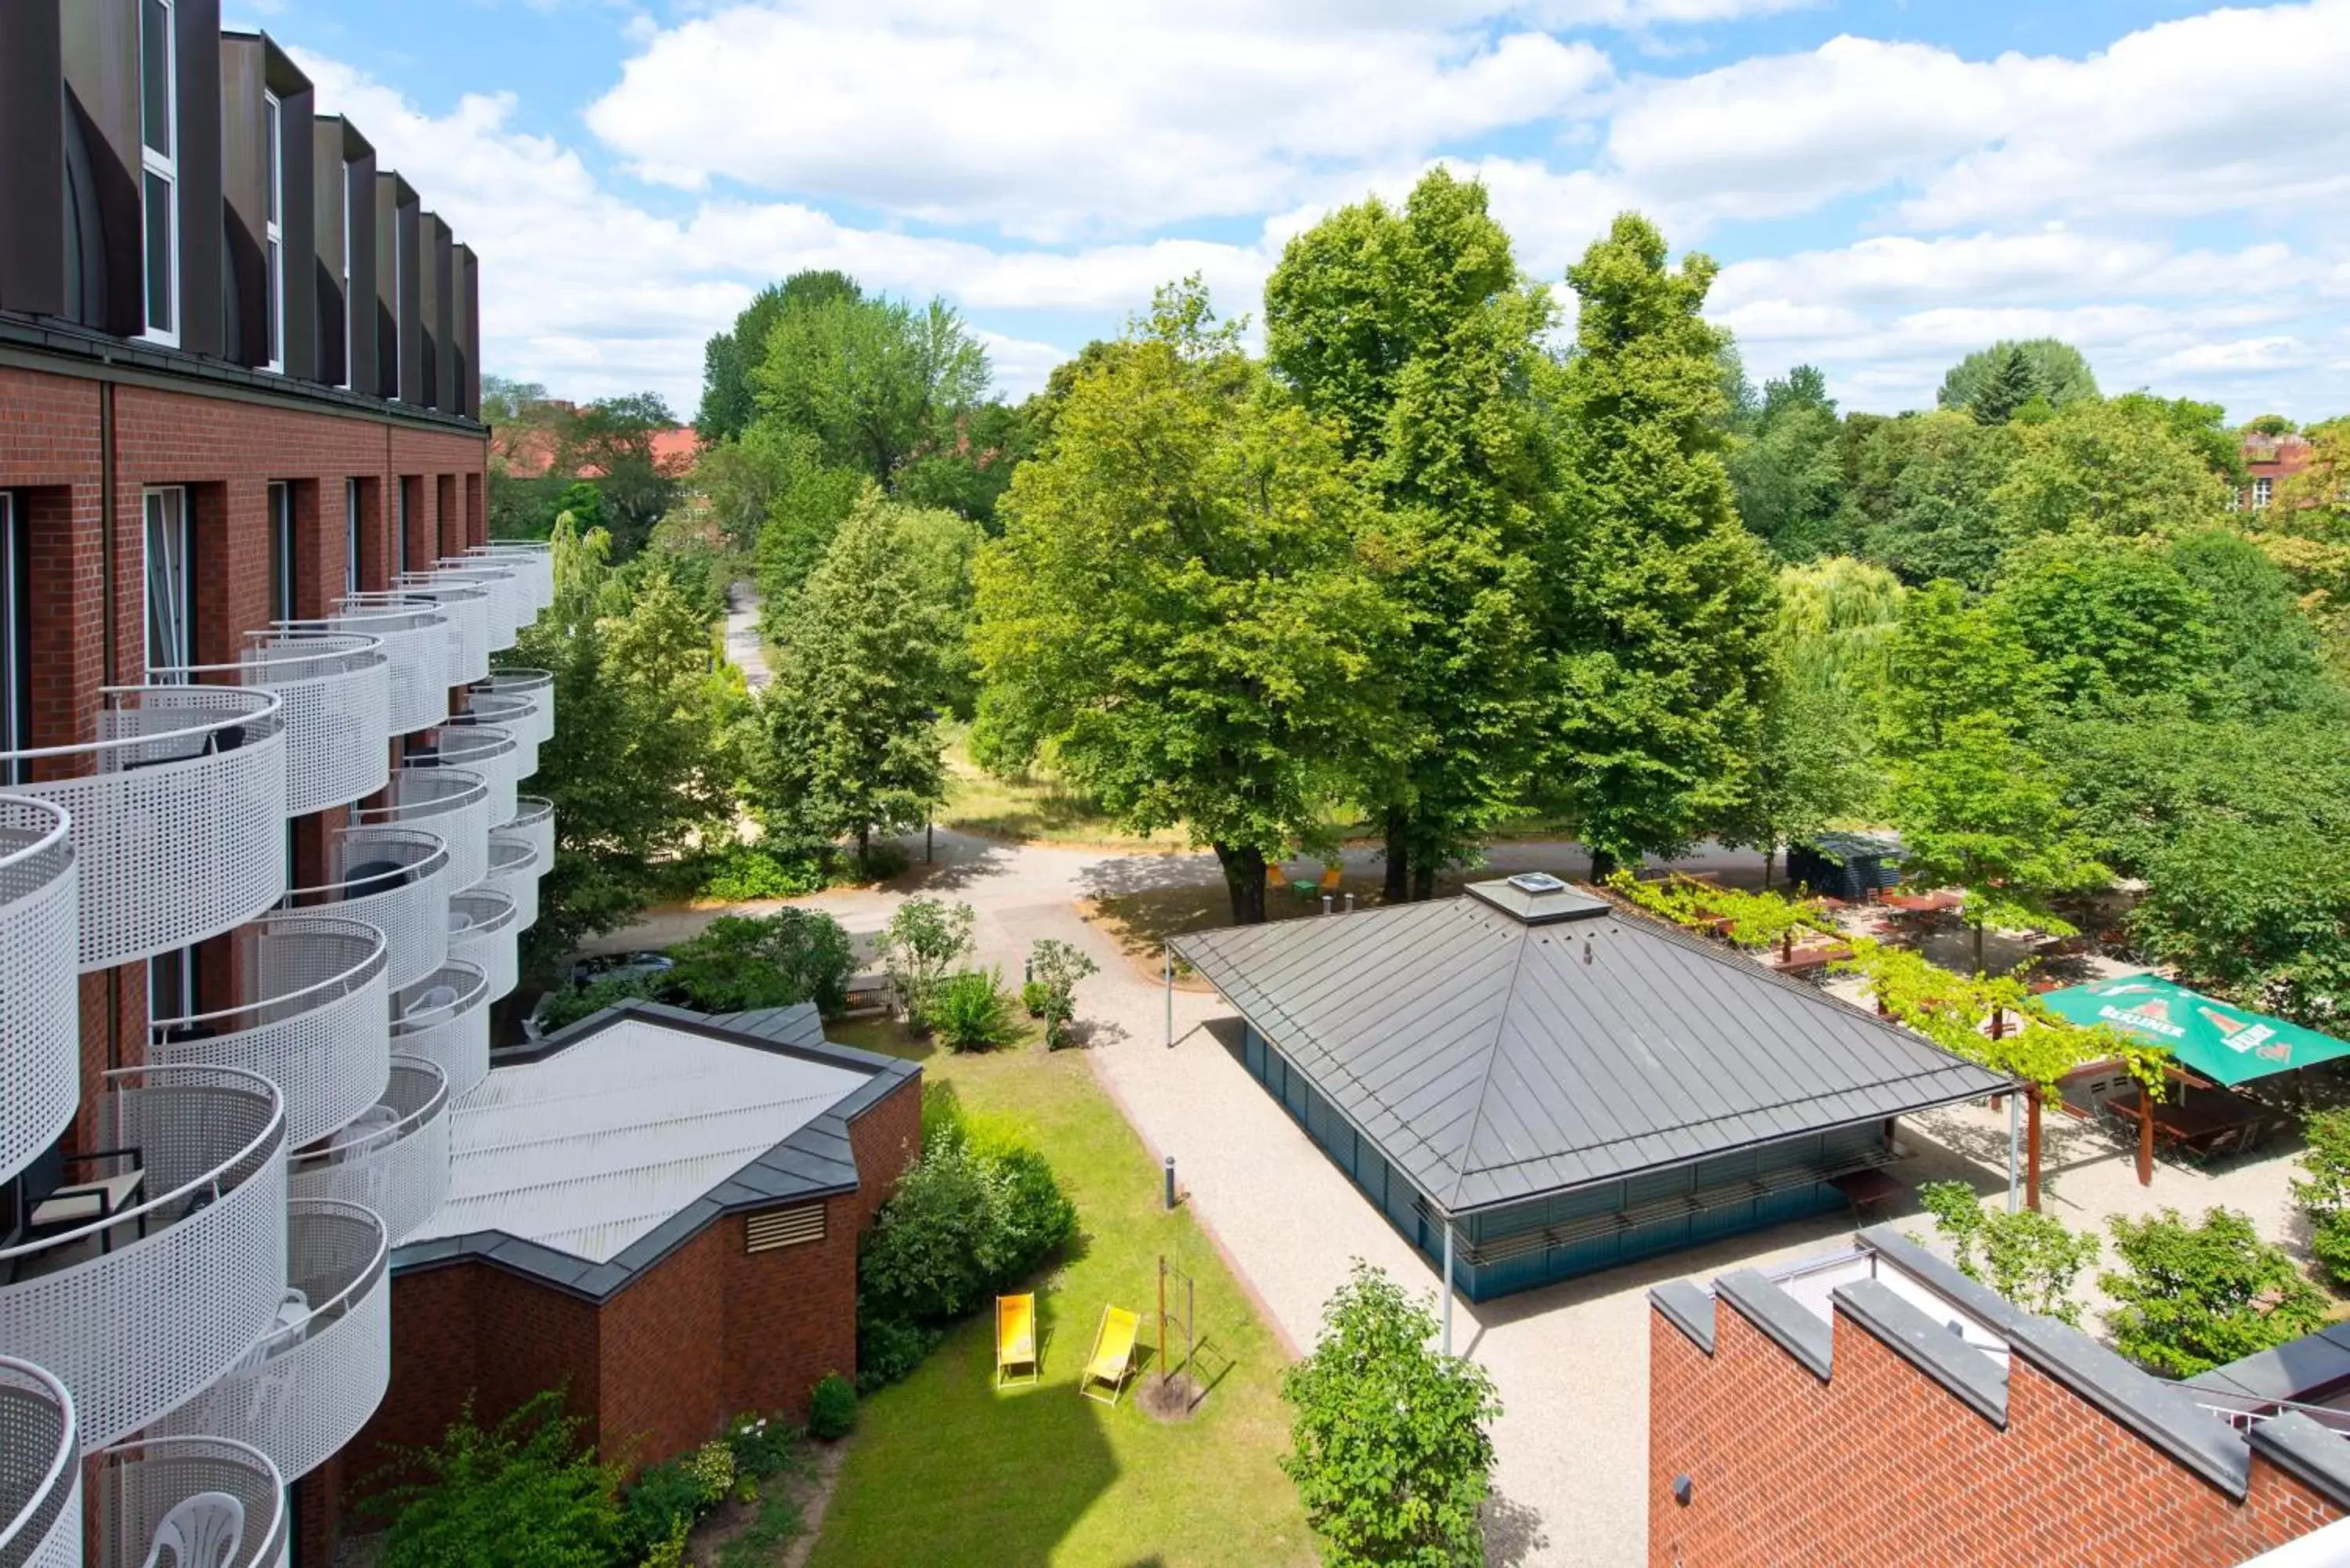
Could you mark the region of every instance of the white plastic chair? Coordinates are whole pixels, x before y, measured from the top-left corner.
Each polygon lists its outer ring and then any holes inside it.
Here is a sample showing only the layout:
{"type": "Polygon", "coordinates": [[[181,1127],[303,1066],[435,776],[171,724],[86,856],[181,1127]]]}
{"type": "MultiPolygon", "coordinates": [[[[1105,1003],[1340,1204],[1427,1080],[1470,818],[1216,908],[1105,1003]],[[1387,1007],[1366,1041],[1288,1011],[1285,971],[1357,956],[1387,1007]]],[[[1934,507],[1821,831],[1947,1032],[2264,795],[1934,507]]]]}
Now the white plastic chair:
{"type": "Polygon", "coordinates": [[[378,1103],[361,1113],[338,1135],[338,1141],[329,1158],[330,1163],[339,1164],[354,1160],[396,1141],[400,1115],[391,1105],[378,1103]]]}
{"type": "Polygon", "coordinates": [[[452,1006],[459,997],[457,988],[445,982],[431,986],[418,996],[403,1012],[403,1019],[413,1019],[452,1006]]]}
{"type": "Polygon", "coordinates": [[[159,1524],[141,1568],[229,1568],[241,1548],[244,1514],[244,1504],[234,1495],[214,1491],[195,1493],[174,1506],[159,1524]]]}

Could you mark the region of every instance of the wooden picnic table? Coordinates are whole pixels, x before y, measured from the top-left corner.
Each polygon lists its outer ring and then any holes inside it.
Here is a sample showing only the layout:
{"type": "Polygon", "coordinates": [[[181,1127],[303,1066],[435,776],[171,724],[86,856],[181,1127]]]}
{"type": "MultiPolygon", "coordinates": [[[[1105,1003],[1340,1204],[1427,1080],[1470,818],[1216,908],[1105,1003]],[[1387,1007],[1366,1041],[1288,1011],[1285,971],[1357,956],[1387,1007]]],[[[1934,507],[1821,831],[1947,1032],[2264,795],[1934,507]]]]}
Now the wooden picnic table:
{"type": "MultiPolygon", "coordinates": [[[[2158,1142],[2198,1158],[2251,1144],[2265,1127],[2271,1113],[2252,1102],[2217,1087],[2190,1092],[2172,1100],[2157,1103],[2150,1116],[2158,1142]]],[[[2141,1092],[2132,1088],[2104,1101],[2105,1112],[2137,1127],[2142,1116],[2141,1092]]]]}

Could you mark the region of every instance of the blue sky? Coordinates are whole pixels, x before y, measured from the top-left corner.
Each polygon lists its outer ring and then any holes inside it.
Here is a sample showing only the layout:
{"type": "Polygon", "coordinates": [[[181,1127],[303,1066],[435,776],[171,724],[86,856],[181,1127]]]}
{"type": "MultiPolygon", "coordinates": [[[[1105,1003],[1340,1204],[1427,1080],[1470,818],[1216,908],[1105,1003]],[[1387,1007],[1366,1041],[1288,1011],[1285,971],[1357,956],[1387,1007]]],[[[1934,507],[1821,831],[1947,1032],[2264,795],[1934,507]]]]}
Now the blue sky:
{"type": "Polygon", "coordinates": [[[1434,161],[1484,179],[1529,274],[1553,281],[1617,211],[1634,206],[1724,265],[1709,308],[1736,336],[1756,380],[1812,361],[1847,406],[1888,411],[1929,403],[1946,365],[1995,337],[2058,334],[2083,347],[2109,391],[2141,386],[2309,419],[2350,409],[2350,0],[2220,10],[2189,4],[1731,0],[1031,0],[1018,6],[921,0],[226,0],[231,23],[265,26],[311,68],[324,110],[347,112],[484,258],[485,367],[579,398],[651,388],[689,414],[699,389],[700,345],[764,281],[804,266],[838,266],[892,294],[947,296],[986,336],[1001,388],[1017,396],[1090,337],[1112,334],[1159,281],[1200,270],[1226,312],[1251,314],[1284,242],[1326,210],[1373,192],[1398,197],[1434,161]]]}

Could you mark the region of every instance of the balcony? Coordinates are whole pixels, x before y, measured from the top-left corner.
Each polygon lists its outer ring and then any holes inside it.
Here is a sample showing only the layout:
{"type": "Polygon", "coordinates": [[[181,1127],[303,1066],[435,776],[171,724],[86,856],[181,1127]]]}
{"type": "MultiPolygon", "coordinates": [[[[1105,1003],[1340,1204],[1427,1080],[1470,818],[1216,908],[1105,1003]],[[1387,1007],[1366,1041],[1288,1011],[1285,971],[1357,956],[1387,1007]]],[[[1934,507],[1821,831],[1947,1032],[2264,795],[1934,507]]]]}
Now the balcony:
{"type": "Polygon", "coordinates": [[[525,626],[553,603],[555,587],[551,546],[538,542],[498,541],[468,548],[466,559],[492,561],[516,570],[522,587],[525,626]]]}
{"type": "Polygon", "coordinates": [[[500,669],[468,689],[473,693],[522,701],[529,703],[528,722],[504,719],[492,720],[514,730],[518,739],[532,746],[541,745],[554,737],[556,722],[554,681],[550,671],[525,669],[500,669]]]}
{"type": "Polygon", "coordinates": [[[211,1385],[258,1340],[280,1306],[286,1280],[286,1126],[282,1096],[274,1083],[226,1066],[151,1066],[111,1071],[94,1106],[90,1152],[67,1168],[83,1189],[72,1200],[55,1191],[42,1207],[73,1202],[96,1218],[67,1217],[0,1252],[0,1344],[49,1369],[73,1391],[86,1449],[120,1441],[211,1385]]]}
{"type": "Polygon", "coordinates": [[[288,1559],[288,1522],[284,1480],[266,1454],[244,1443],[211,1437],[153,1438],[106,1449],[95,1484],[97,1547],[88,1559],[89,1568],[145,1568],[151,1563],[171,1563],[177,1568],[282,1568],[288,1559]],[[194,1559],[174,1551],[157,1552],[164,1532],[191,1529],[198,1520],[230,1522],[234,1547],[220,1555],[194,1559]]]}
{"type": "Polygon", "coordinates": [[[488,646],[492,652],[504,651],[515,645],[516,631],[533,618],[535,613],[526,603],[527,590],[515,566],[491,558],[461,556],[442,559],[429,576],[435,581],[481,587],[490,595],[488,646]]]}
{"type": "Polygon", "coordinates": [[[440,1067],[427,1059],[394,1055],[383,1100],[317,1147],[296,1154],[289,1162],[288,1190],[291,1201],[328,1200],[359,1204],[382,1218],[390,1244],[396,1245],[437,1210],[447,1195],[451,1175],[448,1080],[440,1067]]]}
{"type": "Polygon", "coordinates": [[[278,914],[232,932],[234,948],[230,967],[249,1000],[235,1007],[187,1016],[151,1020],[148,1062],[155,1065],[220,1064],[255,1073],[277,1085],[286,1096],[288,1143],[298,1146],[349,1122],[381,1097],[389,1067],[387,939],[374,925],[350,918],[278,914]]]}
{"type": "Polygon", "coordinates": [[[78,967],[84,973],[152,956],[213,937],[259,915],[284,893],[286,752],[281,698],[270,692],[225,687],[159,686],[106,689],[96,740],[68,746],[0,753],[0,764],[16,764],[40,782],[12,786],[12,793],[50,800],[68,813],[78,879],[78,967]]]}
{"type": "Polygon", "coordinates": [[[491,833],[489,849],[491,864],[482,885],[504,895],[515,906],[516,932],[528,929],[535,924],[539,912],[538,886],[542,873],[531,845],[522,835],[497,828],[491,833]]]}
{"type": "Polygon", "coordinates": [[[452,715],[447,723],[458,728],[493,727],[511,736],[516,746],[512,770],[517,781],[530,777],[536,771],[539,742],[534,702],[526,696],[485,693],[478,685],[466,691],[466,710],[452,715]]]}
{"type": "Polygon", "coordinates": [[[7,1568],[81,1568],[82,1512],[80,1490],[81,1470],[75,1407],[68,1388],[52,1375],[28,1363],[0,1356],[0,1564],[7,1568]]]}
{"type": "Polygon", "coordinates": [[[486,883],[451,897],[449,908],[450,955],[482,969],[488,985],[488,1002],[494,1002],[511,992],[518,981],[518,938],[523,928],[514,898],[496,888],[486,883]]]}
{"type": "Polygon", "coordinates": [[[493,607],[490,590],[473,585],[435,579],[431,574],[408,574],[400,578],[391,596],[407,600],[424,600],[442,611],[450,622],[446,671],[448,686],[465,685],[487,676],[493,607]]]}
{"type": "Polygon", "coordinates": [[[394,1052],[428,1060],[445,1075],[451,1100],[460,1099],[485,1077],[489,1069],[489,997],[487,978],[476,965],[453,958],[433,974],[395,994],[391,1003],[394,1052]]]}
{"type": "Polygon", "coordinates": [[[218,1383],[156,1424],[157,1436],[227,1438],[261,1450],[288,1482],[308,1473],[354,1438],[380,1404],[388,1385],[390,1359],[390,1289],[387,1272],[388,1235],[385,1221],[366,1207],[344,1201],[289,1199],[287,1284],[283,1303],[271,1328],[218,1383]]]}
{"type": "Polygon", "coordinates": [[[356,810],[352,816],[360,825],[389,825],[420,828],[437,835],[448,850],[448,888],[462,888],[480,882],[488,868],[487,837],[494,821],[488,784],[476,773],[455,767],[401,768],[395,771],[388,791],[390,804],[356,810]]]}
{"type": "Polygon", "coordinates": [[[498,826],[494,831],[518,837],[531,847],[534,858],[533,867],[535,875],[543,877],[553,866],[556,850],[556,826],[552,803],[544,797],[523,795],[517,798],[517,813],[513,818],[498,826]]]}
{"type": "Polygon", "coordinates": [[[150,680],[176,684],[220,684],[274,691],[283,700],[282,714],[286,731],[287,813],[296,816],[351,802],[383,788],[389,770],[387,741],[391,737],[390,665],[377,639],[369,636],[279,629],[257,634],[237,664],[149,670],[150,680]]]}
{"type": "Polygon", "coordinates": [[[0,1181],[13,1177],[53,1143],[72,1118],[79,1096],[79,1012],[76,975],[78,928],[77,868],[67,811],[52,802],[0,795],[0,1181]]]}
{"type": "Polygon", "coordinates": [[[335,615],[323,620],[280,622],[277,628],[287,632],[368,636],[376,639],[388,663],[389,732],[396,736],[429,728],[445,719],[448,704],[448,647],[451,638],[448,618],[429,602],[406,600],[395,596],[373,596],[345,601],[335,615]]]}
{"type": "Polygon", "coordinates": [[[285,903],[288,910],[366,922],[382,934],[386,945],[383,983],[391,991],[423,978],[441,965],[447,954],[447,899],[452,887],[447,849],[437,834],[421,828],[383,824],[343,829],[328,847],[329,879],[324,886],[291,891],[285,903]]]}
{"type": "Polygon", "coordinates": [[[516,809],[520,749],[505,730],[487,724],[461,724],[452,719],[436,731],[430,748],[412,746],[401,765],[401,773],[452,767],[479,775],[486,786],[488,802],[484,829],[511,818],[516,809]]]}

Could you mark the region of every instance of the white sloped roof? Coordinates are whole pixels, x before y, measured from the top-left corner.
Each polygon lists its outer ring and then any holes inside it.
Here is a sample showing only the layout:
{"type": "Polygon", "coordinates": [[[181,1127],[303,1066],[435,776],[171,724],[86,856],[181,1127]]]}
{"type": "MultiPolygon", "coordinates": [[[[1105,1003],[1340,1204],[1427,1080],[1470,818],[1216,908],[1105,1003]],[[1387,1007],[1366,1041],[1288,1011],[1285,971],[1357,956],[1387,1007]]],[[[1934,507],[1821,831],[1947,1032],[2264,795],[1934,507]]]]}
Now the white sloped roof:
{"type": "Polygon", "coordinates": [[[606,1262],[870,1081],[868,1073],[735,1044],[644,1019],[626,1017],[535,1064],[498,1068],[452,1108],[452,1182],[448,1199],[407,1242],[495,1231],[599,1264],[606,1262]]]}

